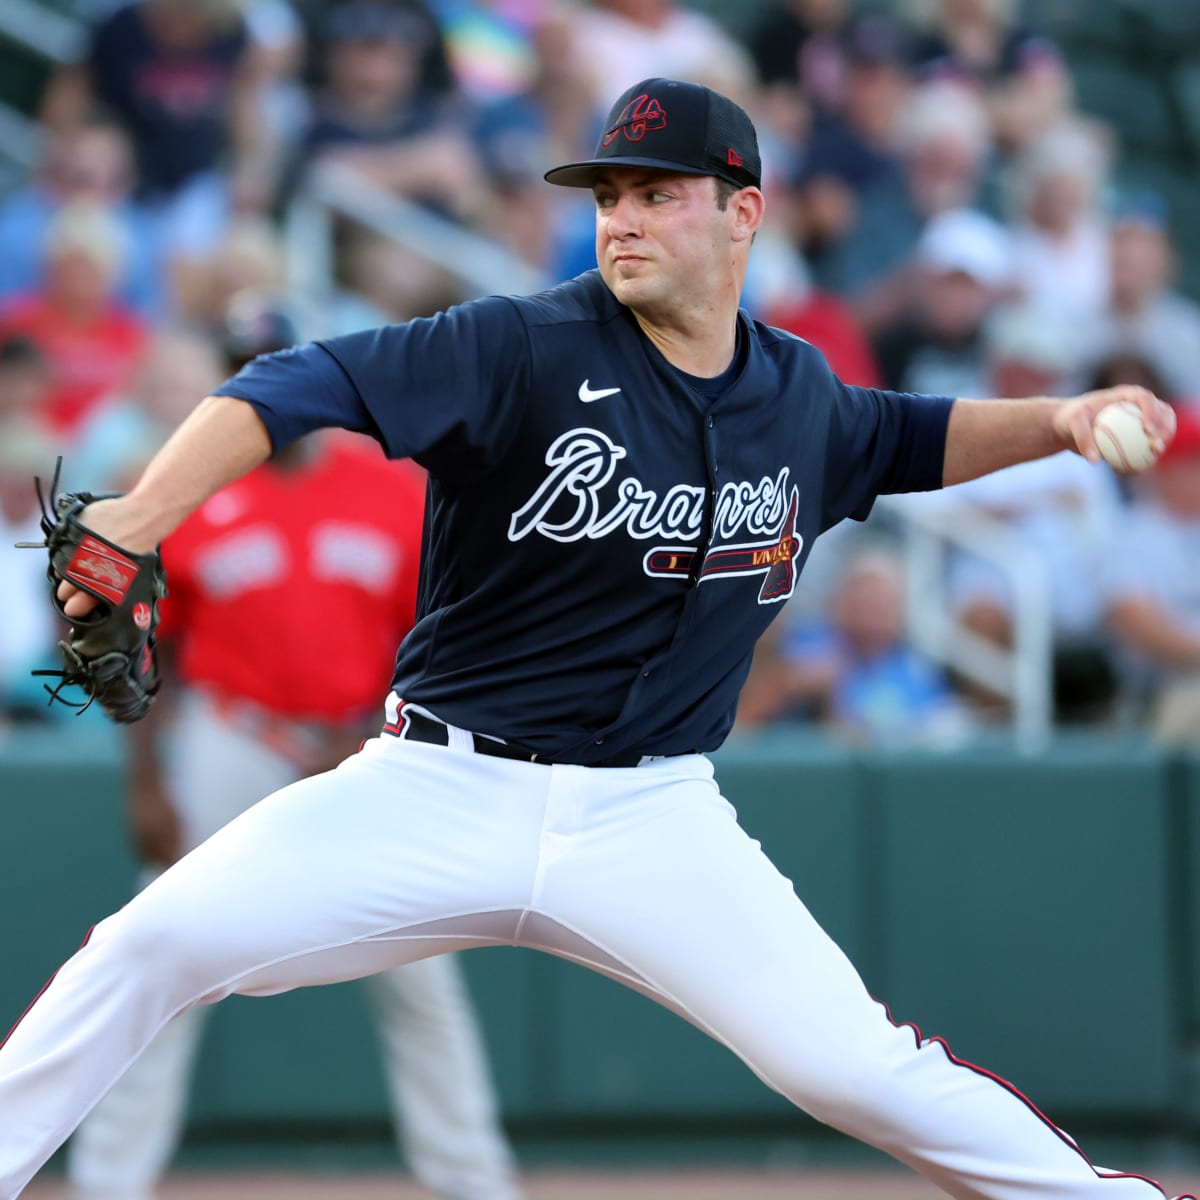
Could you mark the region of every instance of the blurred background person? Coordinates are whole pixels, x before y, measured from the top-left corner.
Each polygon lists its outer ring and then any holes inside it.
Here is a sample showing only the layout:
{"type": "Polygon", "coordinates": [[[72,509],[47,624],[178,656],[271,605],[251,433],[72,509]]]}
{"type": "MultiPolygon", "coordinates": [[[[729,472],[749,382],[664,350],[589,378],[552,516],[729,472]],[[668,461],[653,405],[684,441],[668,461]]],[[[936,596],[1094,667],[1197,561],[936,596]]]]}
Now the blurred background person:
{"type": "Polygon", "coordinates": [[[995,220],[975,210],[959,209],[938,214],[926,226],[917,245],[908,279],[908,298],[901,320],[877,337],[874,346],[885,387],[894,390],[966,397],[986,397],[990,390],[985,329],[990,316],[1007,297],[1010,283],[1010,254],[1007,230],[995,220]]]}
{"type": "Polygon", "coordinates": [[[1051,127],[1031,142],[1014,162],[1011,183],[1013,210],[1012,250],[1014,279],[1027,303],[1079,322],[1095,320],[1107,304],[1110,287],[1109,235],[1103,202],[1109,178],[1111,151],[1107,135],[1096,123],[1072,118],[1051,127]]]}
{"type": "Polygon", "coordinates": [[[529,31],[535,64],[526,89],[479,105],[473,129],[474,140],[489,183],[489,205],[481,223],[481,230],[554,279],[568,278],[594,265],[594,220],[590,198],[570,194],[570,189],[545,188],[542,173],[554,164],[586,157],[594,146],[596,133],[593,96],[582,67],[584,52],[573,31],[574,10],[559,1],[538,9],[538,18],[529,31]]]}
{"type": "Polygon", "coordinates": [[[283,239],[276,224],[261,214],[244,214],[237,217],[226,227],[220,239],[203,259],[196,262],[180,288],[175,320],[213,330],[219,328],[234,295],[251,290],[278,293],[287,289],[287,256],[283,239]]]}
{"type": "Polygon", "coordinates": [[[1147,720],[1158,735],[1170,741],[1200,743],[1200,408],[1183,404],[1177,408],[1178,435],[1153,469],[1133,481],[1135,503],[1110,529],[1102,575],[1107,627],[1113,632],[1124,656],[1131,719],[1147,720]]]}
{"type": "Polygon", "coordinates": [[[844,235],[829,245],[816,267],[821,285],[848,297],[871,338],[900,317],[906,302],[903,273],[928,221],[942,212],[979,206],[992,146],[986,112],[974,94],[950,82],[922,86],[912,93],[898,115],[896,149],[901,168],[899,175],[867,190],[859,197],[856,222],[844,235]]]}
{"type": "Polygon", "coordinates": [[[799,141],[806,131],[812,112],[836,112],[842,101],[848,68],[846,41],[855,14],[853,0],[776,0],[763,6],[746,39],[761,84],[763,113],[774,129],[791,141],[799,141]]]}
{"type": "Polygon", "coordinates": [[[80,125],[92,109],[99,107],[123,127],[133,144],[137,170],[137,199],[154,215],[163,249],[174,271],[184,271],[214,245],[233,211],[261,210],[270,202],[280,155],[271,137],[266,98],[274,60],[263,56],[249,34],[237,0],[135,0],[108,11],[93,25],[83,59],[60,69],[47,88],[41,118],[52,131],[62,133],[80,125]]]}
{"type": "Polygon", "coordinates": [[[109,209],[88,204],[74,204],[61,209],[48,227],[44,247],[43,283],[36,290],[11,296],[0,308],[0,336],[23,335],[36,344],[49,365],[50,383],[39,417],[61,451],[67,451],[86,421],[103,405],[124,391],[138,368],[150,333],[145,319],[121,302],[115,291],[127,250],[123,230],[109,209]]]}
{"type": "Polygon", "coordinates": [[[453,94],[435,95],[422,85],[422,63],[431,35],[429,24],[407,8],[368,0],[357,0],[331,8],[326,15],[322,40],[323,84],[315,97],[311,121],[302,142],[304,165],[334,163],[352,171],[384,189],[421,202],[469,224],[484,206],[484,179],[463,114],[454,107],[453,94]]]}
{"type": "MultiPolygon", "coordinates": [[[[390,650],[414,620],[423,518],[424,480],[417,467],[388,461],[365,438],[335,434],[305,438],[209,500],[163,544],[163,557],[170,584],[162,628],[163,703],[129,731],[129,819],[144,883],[269,793],[307,775],[332,769],[379,729],[381,701],[387,693],[390,650]],[[316,628],[326,639],[321,654],[308,652],[316,628]]],[[[414,1175],[442,1200],[514,1200],[519,1194],[510,1151],[500,1129],[482,1040],[455,958],[441,955],[374,976],[365,983],[380,1030],[384,1065],[399,1140],[414,1175]]],[[[147,1200],[179,1143],[190,1076],[206,1013],[197,1007],[171,1021],[81,1125],[70,1142],[67,1171],[71,1200],[147,1200]]],[[[256,355],[294,343],[296,329],[279,303],[248,296],[232,305],[223,342],[230,371],[256,355]]]]}
{"type": "Polygon", "coordinates": [[[657,77],[688,79],[719,89],[742,104],[756,79],[750,54],[715,19],[677,0],[594,0],[578,9],[572,24],[580,50],[579,59],[589,83],[598,132],[610,98],[640,80],[657,77]]]}
{"type": "Polygon", "coordinates": [[[1021,19],[1020,0],[912,0],[909,10],[922,34],[914,47],[914,62],[923,79],[949,79],[971,87],[978,92],[988,111],[995,142],[1005,154],[1018,150],[1068,112],[1073,96],[1070,75],[1060,49],[1051,39],[1021,19]]]}
{"type": "Polygon", "coordinates": [[[756,653],[751,674],[738,705],[738,726],[742,731],[771,721],[819,722],[836,735],[854,742],[893,745],[956,739],[965,733],[969,715],[936,665],[919,653],[907,640],[903,559],[893,550],[879,546],[853,551],[844,563],[823,620],[787,624],[756,653]]]}
{"type": "Polygon", "coordinates": [[[1200,388],[1196,370],[1200,361],[1200,304],[1174,289],[1178,258],[1170,231],[1166,203],[1157,193],[1139,190],[1123,193],[1117,201],[1109,229],[1109,291],[1106,304],[1084,331],[1088,339],[1087,354],[1094,366],[1117,355],[1138,357],[1150,365],[1159,379],[1158,394],[1175,398],[1193,396],[1200,388]]]}
{"type": "Polygon", "coordinates": [[[40,427],[51,386],[50,368],[45,356],[36,342],[27,336],[18,334],[0,336],[0,438],[11,431],[32,427],[40,427]]]}
{"type": "Polygon", "coordinates": [[[161,326],[154,330],[143,359],[129,387],[86,420],[63,470],[64,489],[85,488],[95,491],[126,491],[136,480],[136,469],[157,449],[200,401],[228,376],[227,364],[214,337],[199,326],[161,326]]]}
{"type": "MultiPolygon", "coordinates": [[[[875,353],[850,305],[836,294],[817,288],[802,260],[799,268],[788,276],[788,286],[771,295],[761,296],[761,316],[768,324],[788,331],[810,342],[820,350],[839,379],[848,384],[867,387],[883,387],[882,377],[875,353]]],[[[747,281],[747,292],[752,298],[762,291],[751,271],[747,281]]],[[[781,247],[776,253],[776,258],[787,253],[788,247],[781,247]]]]}
{"type": "Polygon", "coordinates": [[[810,133],[797,155],[798,168],[790,194],[798,244],[819,272],[825,251],[850,232],[859,221],[859,207],[865,194],[902,188],[898,120],[912,82],[900,28],[884,16],[871,16],[856,21],[845,30],[840,41],[843,77],[837,104],[815,110],[810,133]]]}
{"type": "Polygon", "coordinates": [[[90,117],[59,134],[48,134],[38,168],[29,182],[0,201],[0,302],[16,294],[34,292],[44,285],[44,248],[51,222],[66,207],[85,205],[102,209],[112,214],[126,250],[114,285],[117,298],[147,318],[160,314],[170,301],[158,240],[147,215],[131,196],[136,179],[130,143],[120,125],[103,117],[90,117]]]}

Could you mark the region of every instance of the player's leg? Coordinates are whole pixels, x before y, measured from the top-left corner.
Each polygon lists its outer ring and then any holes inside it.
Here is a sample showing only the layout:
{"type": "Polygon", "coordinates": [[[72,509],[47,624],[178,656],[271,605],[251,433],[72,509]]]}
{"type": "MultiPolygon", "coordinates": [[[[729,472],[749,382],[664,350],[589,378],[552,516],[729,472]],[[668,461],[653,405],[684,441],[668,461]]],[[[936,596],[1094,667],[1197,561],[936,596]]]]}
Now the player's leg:
{"type": "Polygon", "coordinates": [[[446,955],[414,962],[374,976],[364,981],[373,1003],[383,1049],[384,1063],[399,1140],[413,1174],[437,1195],[454,1200],[512,1200],[519,1195],[511,1152],[500,1126],[484,1044],[456,955],[446,955]]]}
{"type": "Polygon", "coordinates": [[[168,1022],[77,1129],[69,1144],[66,1168],[69,1200],[151,1200],[157,1183],[175,1153],[185,1119],[188,1082],[205,1023],[206,1009],[194,1006],[168,1022]]]}
{"type": "Polygon", "coordinates": [[[0,1198],[10,1200],[169,1019],[195,1003],[216,1001],[229,993],[264,994],[362,976],[449,949],[508,942],[531,891],[545,798],[537,783],[550,775],[501,760],[379,738],[333,772],[302,781],[270,796],[215,834],[94,930],[87,944],[61,970],[0,1049],[0,1198]]]}
{"type": "MultiPolygon", "coordinates": [[[[79,1126],[69,1144],[66,1169],[71,1200],[147,1200],[176,1151],[183,1127],[191,1073],[203,1026],[203,1008],[193,1008],[168,1023],[79,1126]]],[[[291,761],[262,743],[248,728],[228,721],[200,692],[184,692],[177,717],[164,739],[166,751],[164,769],[170,800],[179,814],[183,847],[189,851],[262,798],[298,779],[300,772],[291,761]]],[[[144,888],[161,872],[148,867],[139,883],[144,888]]]]}
{"type": "Polygon", "coordinates": [[[556,836],[556,855],[544,865],[521,942],[575,958],[652,995],[735,1051],[763,1080],[819,1120],[889,1152],[953,1195],[972,1200],[1023,1200],[1031,1195],[1077,1200],[1162,1200],[1161,1190],[1147,1180],[1097,1171],[1074,1145],[1013,1088],[982,1070],[958,1063],[940,1042],[920,1041],[912,1029],[893,1026],[884,1007],[869,996],[851,964],[803,906],[790,885],[740,827],[702,760],[693,757],[640,768],[636,783],[607,779],[605,771],[576,772],[551,796],[545,829],[556,836]]]}

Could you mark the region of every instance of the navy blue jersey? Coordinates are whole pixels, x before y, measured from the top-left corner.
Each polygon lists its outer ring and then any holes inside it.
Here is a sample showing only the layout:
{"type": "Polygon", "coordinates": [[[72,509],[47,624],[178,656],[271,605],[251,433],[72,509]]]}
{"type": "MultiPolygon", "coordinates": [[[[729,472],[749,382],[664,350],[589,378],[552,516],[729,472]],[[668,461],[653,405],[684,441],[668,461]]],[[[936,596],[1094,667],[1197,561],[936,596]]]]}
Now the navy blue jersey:
{"type": "Polygon", "coordinates": [[[323,423],[371,431],[393,457],[411,456],[430,471],[418,620],[397,654],[396,692],[457,726],[500,737],[553,760],[585,763],[619,753],[666,754],[716,748],[728,733],[755,642],[789,596],[816,535],[846,516],[865,517],[877,494],[940,487],[950,400],[843,386],[811,344],[739,316],[742,365],[717,399],[707,398],[661,356],[594,271],[534,297],[480,299],[429,318],[342,337],[255,361],[219,391],[254,403],[276,447],[323,423]]]}

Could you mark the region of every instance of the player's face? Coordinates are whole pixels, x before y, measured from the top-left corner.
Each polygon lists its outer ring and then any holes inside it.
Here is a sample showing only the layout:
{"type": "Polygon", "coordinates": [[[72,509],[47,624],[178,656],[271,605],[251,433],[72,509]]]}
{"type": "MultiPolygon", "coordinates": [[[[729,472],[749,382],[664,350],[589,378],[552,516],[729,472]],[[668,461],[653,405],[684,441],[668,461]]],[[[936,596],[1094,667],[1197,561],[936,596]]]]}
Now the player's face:
{"type": "Polygon", "coordinates": [[[599,174],[593,188],[596,204],[596,253],[601,275],[619,301],[648,316],[695,306],[723,291],[732,275],[732,230],[735,208],[732,202],[723,210],[718,207],[715,181],[712,177],[684,175],[633,167],[610,168],[599,174]]]}

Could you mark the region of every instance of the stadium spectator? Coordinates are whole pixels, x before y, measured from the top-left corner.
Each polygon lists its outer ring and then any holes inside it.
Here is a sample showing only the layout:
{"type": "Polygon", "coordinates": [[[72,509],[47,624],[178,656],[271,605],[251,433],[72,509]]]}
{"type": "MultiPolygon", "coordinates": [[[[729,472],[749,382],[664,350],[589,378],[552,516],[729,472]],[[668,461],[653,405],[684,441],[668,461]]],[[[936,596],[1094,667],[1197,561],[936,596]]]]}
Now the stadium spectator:
{"type": "Polygon", "coordinates": [[[1018,0],[929,0],[913,5],[924,33],[915,46],[915,61],[924,79],[949,79],[975,87],[987,106],[996,143],[1005,153],[1018,150],[1068,112],[1073,94],[1069,71],[1057,44],[1019,19],[1018,0]]]}
{"type": "Polygon", "coordinates": [[[748,52],[708,16],[674,0],[595,0],[577,12],[573,24],[581,66],[589,83],[594,105],[607,105],[607,97],[643,79],[658,77],[690,79],[713,87],[742,102],[755,83],[753,63],[748,52]]]}
{"type": "Polygon", "coordinates": [[[0,336],[20,334],[35,342],[50,365],[51,383],[40,418],[61,446],[70,443],[93,410],[126,387],[140,361],[149,331],[143,320],[116,299],[114,292],[125,248],[120,225],[107,209],[86,205],[71,205],[60,210],[46,232],[44,286],[39,290],[15,296],[0,310],[0,336]]]}
{"type": "Polygon", "coordinates": [[[904,319],[876,340],[875,349],[886,388],[968,397],[985,397],[990,390],[986,360],[984,328],[990,314],[1005,297],[1009,281],[1009,249],[1006,229],[991,218],[968,208],[941,213],[927,224],[914,254],[904,319]]]}
{"type": "Polygon", "coordinates": [[[159,211],[165,248],[190,259],[201,255],[216,241],[231,211],[261,207],[269,200],[277,156],[269,140],[264,95],[270,80],[266,63],[249,37],[236,0],[135,0],[110,12],[95,25],[83,60],[61,69],[52,80],[43,103],[43,121],[56,132],[79,126],[92,106],[99,104],[125,128],[135,148],[139,199],[159,211]]]}
{"type": "Polygon", "coordinates": [[[765,307],[763,315],[768,324],[784,329],[814,344],[827,359],[833,372],[845,383],[873,388],[883,386],[875,355],[851,307],[838,296],[815,287],[807,275],[793,279],[792,286],[765,307]]]}
{"type": "Polygon", "coordinates": [[[941,212],[977,205],[992,146],[985,109],[972,93],[955,84],[940,83],[921,87],[911,95],[899,115],[896,146],[903,167],[899,179],[882,181],[861,196],[855,225],[822,256],[817,275],[821,285],[850,298],[869,336],[874,336],[899,317],[906,302],[902,273],[928,221],[941,212]]]}
{"type": "Polygon", "coordinates": [[[874,16],[857,21],[844,35],[845,79],[840,103],[832,110],[817,111],[808,145],[801,150],[793,197],[798,241],[807,256],[819,266],[823,252],[849,232],[858,218],[859,203],[864,194],[876,190],[901,187],[901,168],[897,153],[897,122],[911,84],[899,28],[882,16],[874,16]]]}
{"type": "Polygon", "coordinates": [[[1111,529],[1110,551],[1105,557],[1104,585],[1107,623],[1128,657],[1129,686],[1140,716],[1149,708],[1152,727],[1166,740],[1200,741],[1200,569],[1200,409],[1188,404],[1179,407],[1177,436],[1153,470],[1134,480],[1135,504],[1111,529]]]}
{"type": "Polygon", "coordinates": [[[907,643],[903,561],[892,551],[878,547],[854,552],[844,564],[825,619],[814,624],[791,623],[756,655],[750,679],[742,693],[737,720],[742,729],[779,720],[820,721],[851,741],[894,744],[956,736],[966,728],[966,715],[939,669],[907,643]]]}
{"type": "Polygon", "coordinates": [[[49,364],[37,343],[25,335],[11,335],[0,338],[0,437],[7,429],[39,424],[46,405],[51,383],[49,364]]]}
{"type": "MultiPolygon", "coordinates": [[[[475,138],[493,196],[482,228],[528,263],[562,278],[579,272],[558,262],[580,242],[579,255],[595,254],[591,198],[543,186],[542,173],[556,163],[587,157],[595,138],[593,100],[578,60],[580,49],[571,30],[572,11],[559,4],[543,9],[530,37],[536,61],[530,86],[520,93],[481,106],[475,125],[475,138]]],[[[589,261],[578,268],[589,269],[589,261]]]]}
{"type": "Polygon", "coordinates": [[[1162,381],[1159,394],[1174,397],[1190,396],[1195,391],[1197,366],[1200,362],[1200,305],[1172,288],[1176,267],[1176,254],[1170,234],[1165,203],[1156,193],[1142,191],[1123,195],[1115,208],[1109,238],[1110,264],[1110,287],[1107,306],[1086,328],[1089,359],[1094,366],[1117,355],[1133,356],[1149,363],[1162,381]]]}
{"type": "Polygon", "coordinates": [[[128,389],[96,412],[80,429],[76,445],[64,467],[65,487],[125,491],[139,470],[197,403],[227,376],[226,365],[212,337],[198,328],[161,325],[154,330],[143,360],[128,389]]]}
{"type": "Polygon", "coordinates": [[[218,325],[232,295],[248,289],[256,289],[276,293],[284,291],[286,279],[286,255],[279,232],[268,219],[256,215],[243,215],[233,220],[216,246],[187,276],[186,285],[180,290],[178,318],[208,328],[218,325]]]}
{"type": "Polygon", "coordinates": [[[392,240],[360,227],[352,227],[341,245],[338,258],[339,286],[330,294],[324,307],[314,318],[324,337],[431,315],[466,298],[452,277],[430,258],[419,256],[392,240]]]}
{"type": "Polygon", "coordinates": [[[1035,139],[1015,161],[1013,180],[1013,266],[1016,282],[1030,305],[1081,323],[1094,320],[1107,305],[1110,286],[1108,232],[1101,203],[1109,172],[1111,150],[1106,132],[1094,123],[1078,119],[1061,122],[1035,139]]]}
{"type": "Polygon", "coordinates": [[[421,84],[421,66],[430,35],[429,26],[408,8],[361,0],[330,9],[324,30],[324,85],[315,98],[312,121],[304,139],[303,153],[306,164],[336,164],[391,192],[411,198],[468,222],[480,212],[484,201],[484,178],[468,135],[466,121],[448,100],[425,91],[421,84]]]}
{"type": "Polygon", "coordinates": [[[162,312],[169,298],[156,234],[146,211],[131,198],[135,179],[131,145],[121,127],[108,119],[91,118],[59,134],[48,134],[44,154],[33,179],[0,202],[0,300],[40,288],[44,281],[44,245],[48,229],[56,214],[69,205],[85,203],[109,210],[118,224],[127,250],[116,284],[116,294],[122,301],[147,316],[162,312]]]}
{"type": "Polygon", "coordinates": [[[836,111],[841,105],[847,72],[846,37],[853,19],[852,0],[776,0],[765,7],[748,37],[748,44],[764,93],[767,112],[790,114],[784,118],[785,127],[793,127],[798,101],[806,109],[808,102],[818,111],[836,111]]]}

